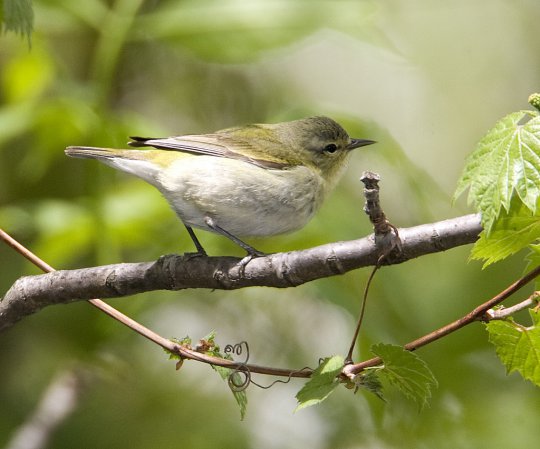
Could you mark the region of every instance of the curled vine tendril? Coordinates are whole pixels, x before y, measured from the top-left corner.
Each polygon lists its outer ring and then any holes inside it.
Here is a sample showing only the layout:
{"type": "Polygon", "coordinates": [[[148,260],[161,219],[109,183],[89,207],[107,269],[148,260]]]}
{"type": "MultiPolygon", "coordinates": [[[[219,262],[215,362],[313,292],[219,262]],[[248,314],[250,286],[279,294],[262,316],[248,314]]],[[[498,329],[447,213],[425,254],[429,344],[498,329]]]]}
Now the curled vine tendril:
{"type": "Polygon", "coordinates": [[[244,346],[246,350],[246,358],[244,362],[242,363],[247,363],[249,359],[249,346],[247,342],[248,341],[242,341],[239,343],[237,343],[233,345],[231,344],[227,344],[224,349],[225,354],[234,354],[238,356],[242,354],[244,346]]]}
{"type": "Polygon", "coordinates": [[[310,367],[306,366],[298,370],[291,371],[288,376],[286,380],[278,379],[274,380],[273,382],[268,385],[264,386],[257,383],[252,380],[251,381],[254,385],[262,389],[268,389],[274,386],[275,384],[280,383],[286,384],[290,382],[294,374],[300,373],[306,370],[314,371],[310,367]]]}
{"type": "Polygon", "coordinates": [[[240,343],[232,344],[227,344],[224,349],[225,354],[232,358],[232,355],[241,356],[245,349],[246,356],[244,361],[240,363],[238,367],[232,371],[228,378],[228,384],[233,392],[241,392],[246,390],[249,385],[252,384],[262,389],[268,389],[278,383],[288,384],[293,376],[293,375],[307,370],[314,371],[309,367],[305,367],[301,369],[289,372],[287,380],[278,379],[266,386],[259,384],[252,379],[248,363],[250,355],[248,342],[242,340],[240,343]]]}
{"type": "Polygon", "coordinates": [[[247,365],[250,356],[249,351],[249,344],[245,341],[241,341],[240,343],[232,344],[227,344],[224,349],[225,354],[229,356],[232,360],[232,354],[239,356],[242,355],[245,347],[246,356],[244,361],[234,370],[231,373],[228,377],[228,384],[233,392],[240,392],[246,390],[249,385],[252,381],[251,377],[251,373],[247,365]]]}

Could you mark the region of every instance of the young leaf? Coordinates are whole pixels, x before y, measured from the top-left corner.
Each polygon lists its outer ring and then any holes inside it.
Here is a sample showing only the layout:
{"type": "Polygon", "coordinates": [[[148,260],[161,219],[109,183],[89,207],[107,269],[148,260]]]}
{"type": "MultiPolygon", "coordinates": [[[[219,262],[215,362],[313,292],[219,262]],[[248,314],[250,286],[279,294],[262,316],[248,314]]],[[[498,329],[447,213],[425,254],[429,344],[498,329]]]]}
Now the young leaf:
{"type": "MultiPolygon", "coordinates": [[[[191,338],[188,336],[185,337],[181,339],[179,339],[174,337],[169,340],[173,342],[179,345],[187,347],[191,349],[191,338]]],[[[168,350],[164,349],[164,350],[169,356],[169,360],[174,359],[178,360],[182,362],[183,358],[178,354],[173,353],[168,350]]]]}
{"type": "Polygon", "coordinates": [[[540,93],[534,93],[530,95],[528,99],[529,104],[536,108],[540,113],[540,93]]]}
{"type": "MultiPolygon", "coordinates": [[[[240,409],[241,420],[243,420],[247,409],[247,394],[244,387],[239,388],[237,387],[243,385],[245,379],[241,378],[246,374],[239,373],[241,372],[231,370],[231,369],[219,366],[211,365],[214,370],[218,373],[223,380],[227,381],[233,395],[240,409]]],[[[230,356],[227,356],[223,358],[230,358],[230,356]]]]}
{"type": "MultiPolygon", "coordinates": [[[[238,404],[240,409],[241,418],[243,421],[247,408],[247,395],[245,389],[247,380],[248,383],[250,378],[246,378],[244,373],[227,368],[215,365],[210,365],[220,376],[223,380],[227,381],[235,399],[238,404]]],[[[233,360],[229,354],[221,355],[220,348],[215,341],[216,331],[212,331],[199,341],[194,349],[199,352],[209,355],[226,359],[233,360]]],[[[172,338],[171,341],[180,345],[193,349],[191,337],[187,336],[182,339],[172,338]]],[[[179,361],[176,366],[178,371],[181,367],[184,360],[181,356],[170,352],[166,350],[169,355],[169,359],[178,359],[179,361]]]]}
{"type": "Polygon", "coordinates": [[[355,394],[359,388],[364,389],[376,395],[380,399],[384,401],[383,392],[383,387],[379,377],[379,372],[380,368],[373,368],[365,370],[354,377],[355,394]]]}
{"type": "Polygon", "coordinates": [[[220,348],[215,341],[216,331],[212,330],[209,334],[200,339],[196,347],[196,350],[203,352],[208,355],[219,357],[224,357],[220,353],[220,348]]]}
{"type": "Polygon", "coordinates": [[[471,255],[471,259],[484,259],[484,268],[490,264],[503,259],[530,245],[540,238],[540,208],[537,208],[536,213],[532,213],[527,207],[516,198],[512,198],[509,212],[502,211],[498,219],[493,225],[490,233],[482,231],[479,239],[474,246],[471,255]]]}
{"type": "Polygon", "coordinates": [[[376,355],[382,358],[384,366],[377,372],[401,391],[407,397],[414,400],[422,408],[426,405],[431,395],[431,389],[437,386],[437,382],[427,364],[416,355],[400,346],[385,344],[372,345],[371,351],[376,355]]]}
{"type": "Polygon", "coordinates": [[[324,359],[313,373],[310,379],[296,395],[298,402],[295,412],[303,408],[318,404],[327,398],[339,384],[339,380],[337,377],[340,373],[344,365],[344,359],[340,356],[335,356],[324,359]]]}
{"type": "MultiPolygon", "coordinates": [[[[249,383],[249,378],[242,376],[247,376],[247,374],[227,368],[215,365],[211,365],[214,370],[218,373],[223,380],[227,381],[229,387],[240,409],[241,420],[244,419],[247,408],[247,394],[245,389],[249,383]]],[[[216,331],[212,331],[201,339],[197,345],[197,349],[209,355],[226,359],[232,360],[232,357],[228,354],[223,354],[220,352],[220,348],[215,341],[216,331]]]]}
{"type": "Polygon", "coordinates": [[[522,377],[529,380],[540,387],[540,312],[536,312],[531,309],[530,312],[533,323],[533,327],[526,327],[519,324],[510,319],[504,320],[496,320],[489,322],[486,326],[489,336],[489,341],[495,345],[497,355],[505,366],[508,374],[518,370],[522,377]]]}
{"type": "Polygon", "coordinates": [[[474,204],[482,214],[482,224],[488,237],[495,221],[499,217],[502,207],[508,212],[514,192],[524,205],[534,214],[540,194],[540,119],[538,111],[519,111],[506,116],[496,124],[494,128],[487,133],[478,144],[476,149],[469,157],[455,194],[455,198],[461,194],[468,186],[470,190],[468,200],[474,204]]]}

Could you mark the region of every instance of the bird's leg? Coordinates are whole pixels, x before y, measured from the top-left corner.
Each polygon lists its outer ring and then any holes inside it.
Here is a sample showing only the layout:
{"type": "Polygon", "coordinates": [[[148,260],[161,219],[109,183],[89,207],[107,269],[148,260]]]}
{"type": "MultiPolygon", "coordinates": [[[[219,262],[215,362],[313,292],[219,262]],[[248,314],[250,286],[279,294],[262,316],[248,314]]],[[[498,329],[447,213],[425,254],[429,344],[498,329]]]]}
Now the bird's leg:
{"type": "Polygon", "coordinates": [[[196,256],[207,256],[206,252],[199,241],[191,227],[185,224],[184,224],[186,228],[188,233],[192,240],[196,248],[196,253],[187,253],[187,255],[195,257],[196,256]]]}
{"type": "Polygon", "coordinates": [[[245,258],[242,260],[249,258],[244,264],[245,266],[252,258],[257,257],[265,256],[266,254],[262,252],[257,250],[251,246],[241,240],[216,224],[214,220],[210,217],[206,216],[204,220],[207,226],[217,233],[229,239],[245,250],[246,250],[248,254],[247,258],[245,258]]]}

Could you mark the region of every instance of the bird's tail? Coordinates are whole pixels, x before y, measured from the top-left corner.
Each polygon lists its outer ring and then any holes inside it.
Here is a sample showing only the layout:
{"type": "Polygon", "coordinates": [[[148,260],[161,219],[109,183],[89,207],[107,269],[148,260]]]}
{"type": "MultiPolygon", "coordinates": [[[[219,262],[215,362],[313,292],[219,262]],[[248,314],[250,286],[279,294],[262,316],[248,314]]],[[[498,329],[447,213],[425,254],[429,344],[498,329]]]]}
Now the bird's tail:
{"type": "Polygon", "coordinates": [[[71,146],[66,148],[65,154],[71,157],[82,158],[96,159],[105,164],[124,172],[132,174],[141,178],[153,184],[155,184],[159,171],[162,167],[151,160],[160,158],[156,151],[127,150],[106,148],[79,146],[71,146]]]}
{"type": "Polygon", "coordinates": [[[120,150],[105,148],[82,146],[70,146],[65,149],[65,154],[71,157],[81,158],[100,159],[107,159],[121,157],[124,150],[120,150]]]}

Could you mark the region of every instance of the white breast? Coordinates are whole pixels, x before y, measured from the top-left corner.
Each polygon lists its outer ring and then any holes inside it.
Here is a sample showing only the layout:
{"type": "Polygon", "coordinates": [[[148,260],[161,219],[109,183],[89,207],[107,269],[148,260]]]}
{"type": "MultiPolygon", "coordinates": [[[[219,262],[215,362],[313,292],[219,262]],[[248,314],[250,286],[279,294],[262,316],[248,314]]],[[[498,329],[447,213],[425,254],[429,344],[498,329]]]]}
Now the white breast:
{"type": "Polygon", "coordinates": [[[289,232],[303,227],[311,218],[319,207],[323,199],[325,190],[324,181],[318,174],[305,167],[297,167],[287,170],[269,170],[247,163],[229,159],[204,156],[197,156],[182,159],[159,173],[154,183],[162,192],[184,223],[191,226],[209,230],[204,221],[205,216],[211,216],[219,226],[236,236],[267,236],[289,232]]]}

